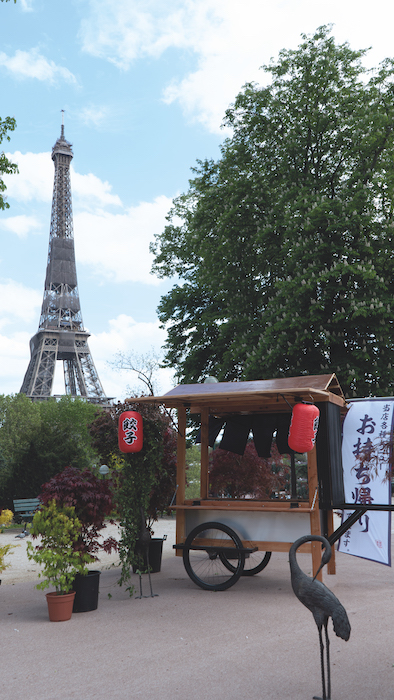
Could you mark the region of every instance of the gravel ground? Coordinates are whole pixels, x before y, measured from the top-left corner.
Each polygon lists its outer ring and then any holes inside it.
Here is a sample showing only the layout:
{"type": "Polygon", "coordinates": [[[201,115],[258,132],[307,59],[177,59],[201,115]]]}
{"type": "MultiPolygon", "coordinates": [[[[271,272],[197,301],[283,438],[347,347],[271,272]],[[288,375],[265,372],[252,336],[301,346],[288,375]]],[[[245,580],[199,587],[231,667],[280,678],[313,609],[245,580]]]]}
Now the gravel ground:
{"type": "MultiPolygon", "coordinates": [[[[34,581],[38,579],[38,574],[41,567],[33,561],[29,560],[26,553],[27,541],[34,541],[28,536],[22,539],[18,537],[22,530],[20,526],[18,528],[6,530],[0,534],[0,545],[9,544],[18,545],[6,556],[5,562],[11,565],[0,574],[2,585],[11,584],[22,581],[34,581]]],[[[163,558],[170,556],[174,556],[174,551],[171,546],[175,543],[175,516],[161,518],[153,525],[154,537],[162,537],[167,534],[167,538],[163,545],[163,558]]],[[[117,565],[119,561],[119,556],[115,551],[110,554],[103,553],[100,556],[99,562],[94,564],[95,569],[105,570],[113,564],[117,565]]],[[[108,524],[104,530],[101,540],[111,536],[118,540],[120,539],[120,530],[117,524],[114,525],[108,524]]]]}

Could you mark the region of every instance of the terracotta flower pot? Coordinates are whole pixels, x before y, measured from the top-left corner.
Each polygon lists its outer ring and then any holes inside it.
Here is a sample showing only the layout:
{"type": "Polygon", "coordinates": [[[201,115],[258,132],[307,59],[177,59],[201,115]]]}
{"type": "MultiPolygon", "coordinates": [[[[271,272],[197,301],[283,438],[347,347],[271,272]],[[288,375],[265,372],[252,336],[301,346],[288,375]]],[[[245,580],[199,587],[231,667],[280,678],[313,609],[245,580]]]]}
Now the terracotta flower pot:
{"type": "Polygon", "coordinates": [[[70,619],[72,614],[73,604],[75,596],[75,591],[72,591],[66,594],[59,594],[56,592],[51,592],[46,594],[46,598],[47,600],[49,617],[50,621],[65,621],[70,619]]]}

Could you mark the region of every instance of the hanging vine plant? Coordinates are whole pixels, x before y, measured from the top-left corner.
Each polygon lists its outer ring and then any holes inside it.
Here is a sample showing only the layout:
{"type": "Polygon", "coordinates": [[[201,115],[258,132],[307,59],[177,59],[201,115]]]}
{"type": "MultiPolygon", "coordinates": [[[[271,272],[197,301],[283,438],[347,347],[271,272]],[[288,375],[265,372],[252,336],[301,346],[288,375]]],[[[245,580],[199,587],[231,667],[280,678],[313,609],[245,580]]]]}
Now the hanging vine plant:
{"type": "MultiPolygon", "coordinates": [[[[157,506],[160,501],[157,497],[159,487],[171,467],[175,478],[176,460],[175,456],[176,442],[174,431],[170,429],[168,419],[156,406],[137,404],[128,404],[128,409],[138,411],[143,417],[143,446],[140,452],[124,454],[124,466],[120,475],[120,481],[118,495],[118,503],[122,532],[119,544],[119,553],[122,567],[119,585],[128,584],[130,580],[132,567],[140,568],[142,564],[140,557],[135,550],[142,524],[142,516],[146,525],[151,530],[152,524],[158,515],[157,506]]],[[[130,584],[127,589],[132,596],[134,587],[130,584]]]]}

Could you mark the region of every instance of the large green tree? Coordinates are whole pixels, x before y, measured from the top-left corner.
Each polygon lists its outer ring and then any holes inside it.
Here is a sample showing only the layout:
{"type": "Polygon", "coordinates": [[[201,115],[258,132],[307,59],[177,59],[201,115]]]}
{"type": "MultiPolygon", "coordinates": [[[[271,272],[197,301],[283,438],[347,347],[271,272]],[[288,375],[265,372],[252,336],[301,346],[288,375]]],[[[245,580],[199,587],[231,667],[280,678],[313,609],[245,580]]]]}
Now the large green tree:
{"type": "Polygon", "coordinates": [[[3,457],[0,461],[0,507],[12,507],[13,498],[27,498],[39,495],[42,484],[70,465],[79,469],[91,468],[98,460],[98,454],[92,445],[88,427],[96,415],[98,407],[81,399],[63,395],[59,401],[52,399],[42,402],[33,402],[23,394],[7,396],[0,395],[0,453],[3,457]]]}
{"type": "Polygon", "coordinates": [[[374,71],[366,71],[361,63],[366,50],[353,51],[347,43],[338,46],[326,25],[310,36],[303,35],[298,49],[281,51],[277,61],[263,68],[272,80],[266,87],[247,83],[226,114],[225,124],[232,128],[232,135],[223,142],[219,161],[198,161],[188,191],[174,200],[166,228],[151,247],[155,255],[153,270],[161,277],[179,276],[179,281],[161,301],[158,312],[162,323],[167,327],[166,364],[177,369],[181,381],[199,381],[208,374],[216,375],[221,381],[336,372],[347,395],[385,395],[394,383],[393,346],[394,248],[393,244],[394,134],[394,61],[387,59],[374,71]]]}

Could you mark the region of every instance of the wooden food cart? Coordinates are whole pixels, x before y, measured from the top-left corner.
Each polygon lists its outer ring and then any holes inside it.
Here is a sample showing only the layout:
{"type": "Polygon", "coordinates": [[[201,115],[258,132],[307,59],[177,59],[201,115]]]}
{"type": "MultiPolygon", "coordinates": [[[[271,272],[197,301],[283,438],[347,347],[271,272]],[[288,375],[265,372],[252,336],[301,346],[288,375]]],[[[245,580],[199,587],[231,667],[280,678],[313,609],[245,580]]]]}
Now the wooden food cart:
{"type": "MultiPolygon", "coordinates": [[[[333,535],[333,508],[344,501],[341,453],[341,416],[346,410],[346,402],[335,374],[269,380],[223,383],[181,384],[163,396],[143,398],[132,401],[155,403],[178,411],[176,522],[176,549],[178,555],[182,554],[187,572],[196,584],[208,590],[223,590],[234,584],[241,575],[252,575],[263,569],[268,562],[272,552],[287,552],[294,541],[304,535],[333,535]],[[279,417],[290,420],[292,407],[299,402],[313,402],[321,412],[315,448],[308,453],[308,498],[303,500],[292,497],[285,500],[226,499],[209,497],[209,447],[212,422],[231,427],[239,416],[244,426],[254,424],[253,433],[256,445],[259,430],[274,433],[279,417]],[[201,493],[199,499],[189,500],[185,498],[186,469],[186,433],[187,413],[201,415],[201,493]]],[[[311,553],[314,575],[321,561],[321,546],[318,541],[303,546],[302,551],[311,553]]],[[[334,552],[327,572],[335,574],[335,557],[334,552]]]]}

